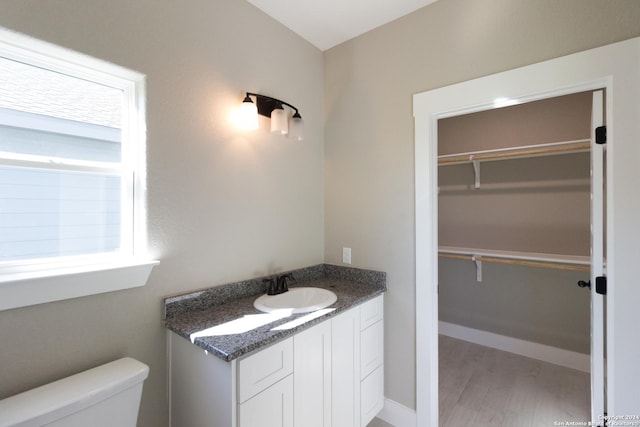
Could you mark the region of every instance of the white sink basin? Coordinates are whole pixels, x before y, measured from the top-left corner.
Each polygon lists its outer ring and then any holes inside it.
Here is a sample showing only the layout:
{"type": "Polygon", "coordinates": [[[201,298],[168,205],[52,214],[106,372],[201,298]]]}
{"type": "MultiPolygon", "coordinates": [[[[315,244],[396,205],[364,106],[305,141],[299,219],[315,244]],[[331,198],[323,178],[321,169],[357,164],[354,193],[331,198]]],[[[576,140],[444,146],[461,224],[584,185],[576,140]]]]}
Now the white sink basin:
{"type": "Polygon", "coordinates": [[[263,295],[257,298],[254,302],[254,307],[263,312],[271,312],[276,310],[289,309],[293,309],[292,314],[303,313],[307,313],[328,307],[337,300],[336,294],[329,290],[312,287],[299,287],[289,289],[289,291],[278,295],[263,295]]]}

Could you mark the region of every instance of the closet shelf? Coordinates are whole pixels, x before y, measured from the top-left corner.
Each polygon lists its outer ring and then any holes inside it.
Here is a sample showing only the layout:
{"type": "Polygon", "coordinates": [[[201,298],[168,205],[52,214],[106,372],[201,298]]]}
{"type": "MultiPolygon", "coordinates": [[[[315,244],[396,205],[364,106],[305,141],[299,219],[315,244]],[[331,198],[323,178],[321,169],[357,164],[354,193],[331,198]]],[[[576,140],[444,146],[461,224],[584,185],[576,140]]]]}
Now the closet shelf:
{"type": "Polygon", "coordinates": [[[589,256],[578,256],[540,253],[511,251],[492,250],[460,247],[439,246],[439,256],[443,258],[470,260],[476,262],[477,272],[477,280],[482,282],[481,269],[481,262],[489,262],[516,265],[564,270],[590,272],[590,268],[591,260],[589,256]]]}
{"type": "Polygon", "coordinates": [[[586,152],[590,150],[590,139],[575,140],[544,144],[531,145],[527,146],[496,149],[451,154],[438,156],[438,164],[442,166],[487,161],[502,160],[526,157],[532,157],[563,154],[582,152],[586,152]]]}
{"type": "Polygon", "coordinates": [[[444,155],[438,156],[438,162],[439,166],[444,166],[464,164],[472,164],[473,166],[475,179],[474,188],[480,189],[480,166],[481,162],[522,158],[586,152],[590,150],[590,139],[575,140],[544,144],[505,148],[444,155]]]}

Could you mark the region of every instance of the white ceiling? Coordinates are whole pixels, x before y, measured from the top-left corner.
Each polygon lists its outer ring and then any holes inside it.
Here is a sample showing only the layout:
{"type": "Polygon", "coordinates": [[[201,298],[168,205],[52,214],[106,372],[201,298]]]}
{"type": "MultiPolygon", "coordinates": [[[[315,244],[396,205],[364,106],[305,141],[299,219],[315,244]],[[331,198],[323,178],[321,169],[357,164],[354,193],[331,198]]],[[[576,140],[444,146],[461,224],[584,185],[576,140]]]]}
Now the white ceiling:
{"type": "Polygon", "coordinates": [[[436,1],[437,0],[247,0],[251,3],[323,51],[343,42],[414,11],[436,1]]]}

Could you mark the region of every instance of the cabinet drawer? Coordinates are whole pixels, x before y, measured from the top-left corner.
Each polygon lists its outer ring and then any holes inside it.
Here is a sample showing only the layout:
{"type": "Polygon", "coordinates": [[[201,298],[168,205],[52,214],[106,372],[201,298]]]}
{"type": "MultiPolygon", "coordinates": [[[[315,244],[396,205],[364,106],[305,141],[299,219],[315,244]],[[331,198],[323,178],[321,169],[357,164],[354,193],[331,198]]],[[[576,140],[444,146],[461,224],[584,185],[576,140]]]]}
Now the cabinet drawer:
{"type": "Polygon", "coordinates": [[[377,322],[383,319],[383,313],[384,309],[383,302],[383,296],[381,295],[367,302],[362,304],[360,308],[360,326],[361,330],[365,329],[377,322]]]}
{"type": "Polygon", "coordinates": [[[360,351],[361,371],[361,379],[363,379],[379,366],[383,364],[384,345],[383,338],[384,337],[383,322],[379,321],[361,332],[361,347],[360,351]]]}
{"type": "Polygon", "coordinates": [[[361,425],[366,426],[382,409],[384,405],[384,371],[383,366],[380,366],[361,382],[361,425]]]}
{"type": "Polygon", "coordinates": [[[238,425],[241,427],[293,427],[294,423],[293,412],[293,376],[291,375],[263,391],[239,406],[238,417],[238,425]]]}
{"type": "Polygon", "coordinates": [[[293,339],[290,338],[242,359],[238,363],[238,402],[242,403],[253,396],[285,377],[293,372],[293,339]]]}

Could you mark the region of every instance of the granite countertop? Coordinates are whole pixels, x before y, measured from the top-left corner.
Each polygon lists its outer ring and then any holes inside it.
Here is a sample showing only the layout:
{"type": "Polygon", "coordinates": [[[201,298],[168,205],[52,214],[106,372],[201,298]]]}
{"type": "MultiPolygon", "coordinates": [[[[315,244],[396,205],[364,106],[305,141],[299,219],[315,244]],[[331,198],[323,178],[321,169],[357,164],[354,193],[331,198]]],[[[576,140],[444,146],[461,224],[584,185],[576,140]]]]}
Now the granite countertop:
{"type": "Polygon", "coordinates": [[[165,326],[170,330],[220,358],[229,361],[276,342],[321,322],[377,296],[386,291],[386,273],[324,264],[306,268],[277,274],[291,273],[297,279],[289,284],[289,288],[302,287],[317,287],[331,290],[338,296],[337,301],[326,309],[318,310],[314,312],[288,315],[273,313],[263,313],[254,308],[253,302],[261,294],[266,293],[266,286],[261,279],[275,277],[268,276],[221,286],[188,294],[165,298],[165,326]]]}

